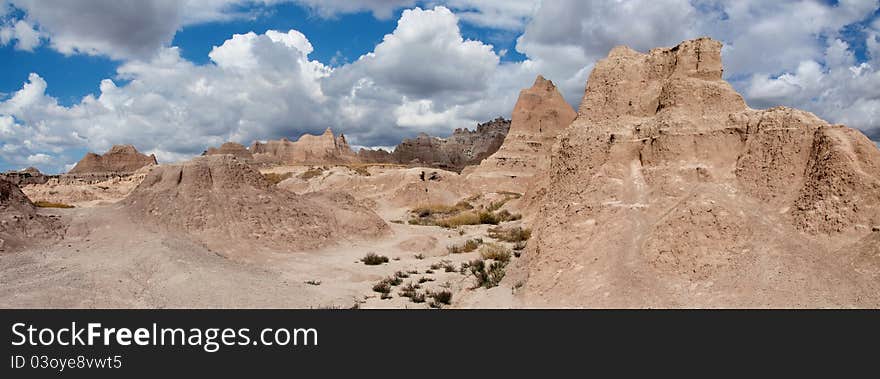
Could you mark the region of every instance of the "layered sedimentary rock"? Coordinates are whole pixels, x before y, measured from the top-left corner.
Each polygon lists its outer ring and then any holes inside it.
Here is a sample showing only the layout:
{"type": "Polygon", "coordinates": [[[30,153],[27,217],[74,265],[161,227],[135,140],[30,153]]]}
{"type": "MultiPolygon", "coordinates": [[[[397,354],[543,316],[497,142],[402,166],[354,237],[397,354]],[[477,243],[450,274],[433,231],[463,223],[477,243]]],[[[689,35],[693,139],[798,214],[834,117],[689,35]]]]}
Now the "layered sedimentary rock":
{"type": "Polygon", "coordinates": [[[231,255],[245,256],[254,248],[266,248],[278,251],[296,251],[313,249],[334,244],[343,239],[374,237],[387,233],[388,225],[372,211],[356,202],[351,196],[330,193],[301,196],[275,188],[258,172],[242,161],[228,155],[198,157],[188,162],[157,167],[144,180],[122,203],[137,221],[188,234],[212,249],[231,255]]]}
{"type": "Polygon", "coordinates": [[[36,167],[29,167],[20,171],[10,171],[0,174],[0,179],[8,181],[18,186],[42,184],[46,183],[49,179],[49,177],[43,174],[36,167]]]}
{"type": "Polygon", "coordinates": [[[16,184],[0,178],[0,253],[15,251],[25,246],[32,246],[53,241],[61,237],[65,231],[62,222],[57,216],[47,216],[39,214],[35,206],[16,184]]]}
{"type": "Polygon", "coordinates": [[[542,76],[538,76],[532,87],[521,92],[513,112],[510,129],[499,150],[471,170],[465,171],[470,181],[481,182],[494,189],[520,192],[524,192],[534,176],[549,170],[551,149],[558,134],[570,125],[577,115],[570,105],[566,102],[553,83],[542,76]]]}
{"type": "Polygon", "coordinates": [[[395,163],[411,165],[418,165],[446,169],[459,172],[467,166],[477,164],[497,151],[502,144],[510,128],[510,121],[500,118],[477,126],[476,130],[458,129],[448,138],[433,137],[423,133],[413,139],[406,139],[396,148],[392,154],[395,163]]]}
{"type": "Polygon", "coordinates": [[[305,164],[346,163],[357,161],[357,156],[351,149],[344,135],[336,136],[329,127],[323,134],[318,136],[307,134],[303,135],[295,143],[284,138],[276,141],[256,142],[251,146],[250,150],[256,161],[266,163],[305,164]]]}
{"type": "Polygon", "coordinates": [[[218,148],[211,147],[202,154],[205,155],[232,155],[239,159],[248,160],[253,160],[253,155],[248,149],[248,148],[240,144],[232,142],[228,142],[223,144],[218,148]]]}
{"type": "Polygon", "coordinates": [[[135,147],[131,145],[114,145],[104,156],[89,152],[75,166],[68,174],[130,174],[146,166],[158,164],[156,157],[153,155],[146,155],[139,153],[135,147]]]}
{"type": "Polygon", "coordinates": [[[594,67],[576,120],[560,137],[553,150],[546,192],[531,198],[537,209],[533,235],[520,274],[527,276],[522,299],[531,306],[628,307],[880,307],[880,259],[873,246],[880,221],[880,149],[859,131],[828,123],[807,112],[783,107],[753,111],[722,77],[721,43],[703,38],[643,54],[620,46],[594,67]]]}
{"type": "Polygon", "coordinates": [[[385,164],[392,163],[396,163],[392,154],[384,149],[362,149],[358,151],[358,161],[364,163],[380,163],[385,164]]]}

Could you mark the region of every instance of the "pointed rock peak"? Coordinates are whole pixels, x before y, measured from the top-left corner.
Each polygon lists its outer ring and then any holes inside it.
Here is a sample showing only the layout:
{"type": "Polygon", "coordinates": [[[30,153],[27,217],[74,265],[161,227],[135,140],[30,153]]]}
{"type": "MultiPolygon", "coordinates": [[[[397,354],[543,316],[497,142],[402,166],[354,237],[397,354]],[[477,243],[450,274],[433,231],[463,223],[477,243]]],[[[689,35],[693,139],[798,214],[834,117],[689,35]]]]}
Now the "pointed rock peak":
{"type": "Polygon", "coordinates": [[[552,90],[556,88],[553,82],[547,79],[541,75],[538,75],[532,87],[532,88],[537,89],[539,89],[552,90]]]}
{"type": "Polygon", "coordinates": [[[323,135],[326,136],[333,136],[334,134],[331,128],[328,127],[324,132],[323,135]]]}
{"type": "Polygon", "coordinates": [[[127,144],[125,145],[116,145],[112,146],[108,153],[138,153],[138,151],[133,145],[127,144]]]}

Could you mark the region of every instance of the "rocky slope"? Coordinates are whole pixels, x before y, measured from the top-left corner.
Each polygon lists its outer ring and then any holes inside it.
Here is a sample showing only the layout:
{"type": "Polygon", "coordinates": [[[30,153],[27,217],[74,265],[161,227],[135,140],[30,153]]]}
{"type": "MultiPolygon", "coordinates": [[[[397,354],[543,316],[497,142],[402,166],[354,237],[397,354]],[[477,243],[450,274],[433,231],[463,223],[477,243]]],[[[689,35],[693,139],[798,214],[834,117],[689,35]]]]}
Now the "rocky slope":
{"type": "Polygon", "coordinates": [[[513,112],[510,130],[499,150],[471,170],[464,171],[471,182],[482,182],[496,190],[524,192],[534,176],[546,172],[550,165],[550,152],[557,135],[571,124],[577,114],[565,100],[552,82],[539,75],[533,86],[522,91],[513,112]]]}
{"type": "Polygon", "coordinates": [[[64,227],[60,218],[54,215],[50,216],[39,214],[36,207],[20,189],[15,183],[0,179],[0,254],[14,251],[25,246],[37,246],[62,238],[64,231],[64,227]]]}
{"type": "Polygon", "coordinates": [[[351,149],[344,135],[335,136],[329,127],[322,135],[318,136],[307,134],[303,135],[295,143],[285,139],[263,143],[256,142],[249,148],[256,161],[261,163],[292,164],[315,164],[338,163],[349,163],[357,161],[357,156],[351,149]]]}
{"type": "Polygon", "coordinates": [[[729,84],[722,80],[721,43],[703,38],[643,54],[621,46],[595,65],[576,119],[554,146],[546,193],[532,198],[538,208],[535,233],[518,275],[527,278],[522,297],[529,306],[602,307],[880,307],[880,257],[872,253],[880,222],[880,151],[868,138],[854,129],[829,124],[807,112],[782,107],[765,110],[751,110],[729,84]]]}
{"type": "Polygon", "coordinates": [[[388,231],[388,225],[371,211],[357,203],[351,196],[330,193],[301,196],[272,187],[262,175],[247,164],[228,155],[199,157],[180,164],[158,166],[121,204],[137,222],[145,222],[156,227],[182,232],[193,237],[211,249],[231,255],[247,256],[248,252],[260,247],[278,251],[301,251],[332,245],[342,240],[380,236],[388,231]]]}
{"type": "Polygon", "coordinates": [[[114,145],[108,152],[103,155],[99,155],[91,152],[86,154],[68,174],[125,174],[132,173],[146,166],[159,164],[154,154],[149,156],[139,153],[135,147],[131,145],[114,145]]]}

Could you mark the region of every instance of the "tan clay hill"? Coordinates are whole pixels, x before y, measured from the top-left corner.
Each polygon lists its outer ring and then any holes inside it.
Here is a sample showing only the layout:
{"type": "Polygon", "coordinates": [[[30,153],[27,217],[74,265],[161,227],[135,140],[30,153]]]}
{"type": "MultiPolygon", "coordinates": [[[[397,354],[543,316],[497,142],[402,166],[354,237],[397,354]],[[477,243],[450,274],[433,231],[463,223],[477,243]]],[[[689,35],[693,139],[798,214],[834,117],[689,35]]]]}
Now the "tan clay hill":
{"type": "Polygon", "coordinates": [[[249,151],[247,147],[238,143],[232,142],[228,142],[223,144],[218,148],[211,147],[202,154],[205,155],[232,155],[241,160],[253,160],[253,154],[249,151]]]}
{"type": "Polygon", "coordinates": [[[131,145],[114,145],[108,152],[103,155],[99,155],[91,152],[86,154],[68,174],[103,174],[107,173],[120,174],[132,173],[146,166],[158,164],[156,157],[152,155],[149,156],[139,153],[135,147],[131,145]]]}
{"type": "Polygon", "coordinates": [[[474,182],[488,182],[494,189],[520,192],[524,192],[534,176],[547,171],[550,166],[550,152],[557,135],[571,124],[577,114],[565,100],[552,82],[539,75],[533,86],[522,91],[513,111],[510,129],[499,150],[474,168],[465,170],[468,180],[474,182]]]}
{"type": "Polygon", "coordinates": [[[25,246],[37,246],[57,240],[63,235],[64,229],[60,218],[53,216],[39,215],[34,205],[16,184],[0,178],[0,254],[14,251],[25,246]]]}
{"type": "Polygon", "coordinates": [[[256,142],[251,146],[250,151],[257,162],[264,163],[307,164],[346,163],[357,161],[357,156],[351,149],[343,134],[336,137],[329,127],[321,136],[306,134],[300,137],[295,143],[283,138],[276,141],[270,141],[266,143],[256,142]]]}
{"type": "Polygon", "coordinates": [[[576,120],[561,136],[553,151],[547,194],[537,197],[540,205],[520,278],[527,276],[522,299],[527,306],[584,307],[880,307],[880,189],[880,150],[858,130],[829,124],[810,113],[784,107],[753,111],[722,77],[721,43],[703,38],[644,54],[619,46],[594,67],[576,120]]]}
{"type": "Polygon", "coordinates": [[[136,220],[173,231],[180,231],[196,238],[214,251],[246,253],[262,247],[284,251],[301,251],[332,245],[343,239],[378,237],[388,232],[388,225],[370,210],[360,205],[349,195],[326,193],[301,196],[272,187],[262,175],[247,164],[229,155],[196,157],[185,163],[160,166],[153,170],[135,190],[121,203],[136,220]]]}

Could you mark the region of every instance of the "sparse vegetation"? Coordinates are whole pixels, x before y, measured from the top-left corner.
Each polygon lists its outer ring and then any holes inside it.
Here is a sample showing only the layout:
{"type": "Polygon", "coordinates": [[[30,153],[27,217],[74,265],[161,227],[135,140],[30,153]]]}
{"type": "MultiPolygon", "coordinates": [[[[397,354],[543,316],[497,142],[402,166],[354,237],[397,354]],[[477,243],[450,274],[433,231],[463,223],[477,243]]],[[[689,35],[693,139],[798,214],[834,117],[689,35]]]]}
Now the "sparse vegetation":
{"type": "Polygon", "coordinates": [[[468,268],[477,280],[476,287],[492,288],[498,286],[498,285],[505,275],[505,271],[506,263],[501,261],[495,261],[487,266],[485,260],[476,260],[468,263],[468,268]]]}
{"type": "Polygon", "coordinates": [[[450,305],[452,300],[452,295],[451,291],[445,290],[437,292],[432,292],[428,295],[433,299],[432,307],[435,307],[434,304],[439,305],[435,308],[439,308],[441,304],[446,305],[450,305]]]}
{"type": "Polygon", "coordinates": [[[427,282],[431,282],[435,280],[434,279],[425,277],[421,277],[418,282],[419,284],[423,284],[427,282]]]}
{"type": "Polygon", "coordinates": [[[454,228],[462,226],[471,225],[477,225],[481,224],[482,220],[480,214],[470,211],[444,218],[434,222],[434,225],[440,226],[446,228],[454,228]]]}
{"type": "Polygon", "coordinates": [[[448,252],[451,254],[459,254],[472,252],[479,248],[479,246],[483,243],[482,239],[469,239],[464,244],[460,245],[454,245],[447,248],[448,252]]]}
{"type": "Polygon", "coordinates": [[[413,295],[417,293],[417,290],[421,287],[410,282],[405,286],[403,287],[399,293],[399,296],[411,298],[413,295]]]}
{"type": "Polygon", "coordinates": [[[324,171],[324,169],[320,167],[313,167],[311,168],[305,172],[299,175],[298,178],[305,180],[309,180],[311,179],[322,175],[324,171]]]}
{"type": "Polygon", "coordinates": [[[492,260],[506,263],[510,261],[511,255],[511,251],[505,247],[497,244],[490,243],[482,246],[480,250],[480,254],[483,259],[492,260]]]}
{"type": "MultiPolygon", "coordinates": [[[[524,229],[520,227],[508,228],[508,229],[497,227],[499,228],[492,228],[488,230],[488,234],[491,238],[506,242],[518,243],[529,240],[531,237],[531,231],[528,229],[524,229]]],[[[517,250],[523,250],[521,248],[517,250]]]]}
{"type": "Polygon", "coordinates": [[[318,286],[322,284],[322,282],[317,280],[308,280],[310,281],[306,281],[305,284],[313,285],[314,286],[318,286]]]}
{"type": "Polygon", "coordinates": [[[376,284],[372,287],[373,291],[376,292],[385,294],[386,293],[390,293],[392,287],[389,282],[385,281],[387,280],[383,280],[376,284]]]}
{"type": "Polygon", "coordinates": [[[360,260],[367,265],[373,266],[377,265],[381,265],[389,262],[388,257],[378,255],[374,253],[368,253],[365,257],[360,260]]]}
{"type": "Polygon", "coordinates": [[[414,256],[416,259],[421,260],[425,259],[425,258],[424,254],[419,253],[414,256]]]}
{"type": "Polygon", "coordinates": [[[52,208],[67,209],[76,208],[72,205],[62,203],[58,203],[45,201],[37,201],[33,203],[36,207],[43,208],[52,208]]]}
{"type": "Polygon", "coordinates": [[[273,186],[278,184],[283,181],[292,177],[292,173],[286,173],[282,174],[274,173],[266,173],[262,175],[264,176],[264,178],[273,186]]]}
{"type": "Polygon", "coordinates": [[[404,279],[409,278],[409,274],[406,273],[402,271],[398,271],[395,273],[395,277],[397,278],[404,279]]]}
{"type": "Polygon", "coordinates": [[[413,303],[424,303],[425,301],[425,294],[419,292],[415,292],[410,298],[413,303]]]}
{"type": "MultiPolygon", "coordinates": [[[[458,228],[462,226],[486,224],[495,225],[504,222],[521,219],[521,215],[514,215],[505,210],[499,210],[508,201],[514,197],[509,195],[503,200],[491,203],[486,209],[476,209],[470,202],[471,200],[462,201],[453,206],[443,205],[427,205],[414,208],[411,212],[412,216],[408,222],[411,225],[434,226],[440,226],[446,228],[458,228]]],[[[463,234],[461,230],[458,233],[463,234]]],[[[478,197],[472,199],[478,199],[478,197]]]]}
{"type": "Polygon", "coordinates": [[[371,176],[371,174],[368,170],[367,166],[358,165],[356,166],[349,166],[349,168],[359,175],[364,176],[371,176]]]}

